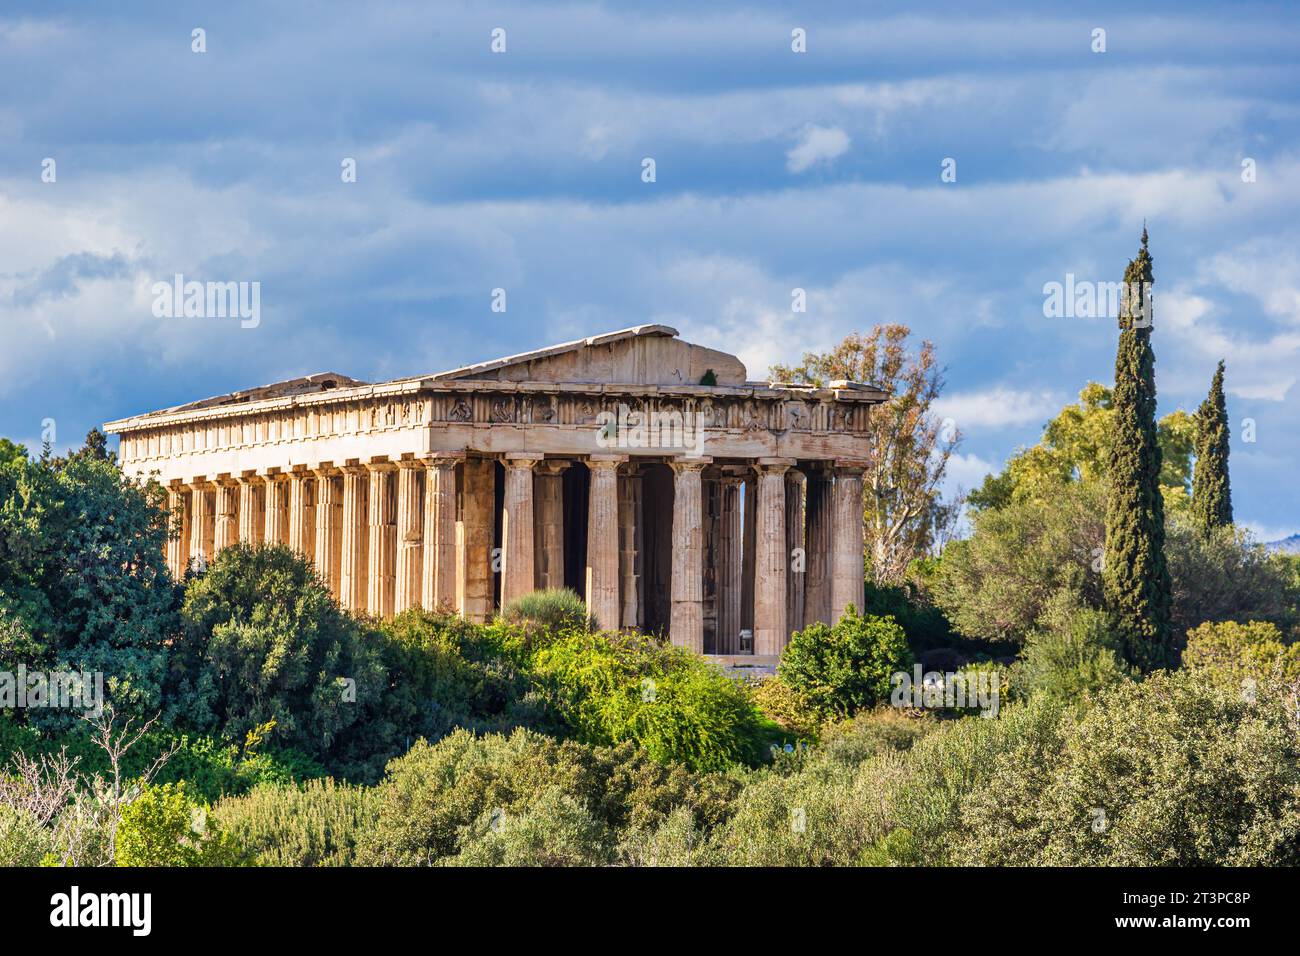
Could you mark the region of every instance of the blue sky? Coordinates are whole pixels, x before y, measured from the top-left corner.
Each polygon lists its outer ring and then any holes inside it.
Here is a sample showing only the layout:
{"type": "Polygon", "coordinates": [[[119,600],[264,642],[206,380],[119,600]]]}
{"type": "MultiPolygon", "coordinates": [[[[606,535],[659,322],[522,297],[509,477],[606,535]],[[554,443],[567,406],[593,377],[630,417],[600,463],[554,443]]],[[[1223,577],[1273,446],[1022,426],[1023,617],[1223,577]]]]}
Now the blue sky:
{"type": "Polygon", "coordinates": [[[432,371],[638,323],[672,323],[687,339],[740,354],[753,376],[879,322],[903,322],[935,342],[949,382],[941,409],[966,435],[950,481],[969,489],[1024,443],[1089,380],[1111,381],[1116,333],[1112,320],[1044,318],[1042,285],[1065,279],[1118,281],[1147,220],[1156,270],[1155,348],[1161,413],[1200,402],[1218,358],[1226,358],[1236,515],[1268,539],[1300,531],[1300,427],[1300,16],[1286,4],[1172,4],[866,3],[276,3],[83,4],[5,0],[0,22],[0,433],[38,447],[44,418],[56,420],[59,446],[76,444],[93,423],[323,369],[372,380],[432,371]],[[261,325],[153,317],[151,285],[178,272],[195,279],[261,282],[261,325]],[[808,290],[808,312],[791,313],[792,288],[808,290]],[[357,159],[357,183],[340,181],[343,158],[357,159]],[[807,53],[791,52],[791,29],[807,31],[807,53]],[[507,312],[491,312],[492,289],[507,289],[507,312]],[[957,160],[957,181],[940,182],[942,160],[957,160]],[[207,53],[191,52],[192,29],[205,29],[207,53]],[[490,52],[495,27],[506,29],[506,53],[490,52]],[[643,158],[655,158],[656,183],[641,182],[643,158]],[[41,182],[44,158],[56,159],[57,181],[41,182]],[[1106,53],[1091,52],[1096,27],[1106,29],[1106,53]],[[1242,182],[1242,159],[1255,160],[1255,182],[1242,182]],[[1249,417],[1257,440],[1241,441],[1249,417]]]}

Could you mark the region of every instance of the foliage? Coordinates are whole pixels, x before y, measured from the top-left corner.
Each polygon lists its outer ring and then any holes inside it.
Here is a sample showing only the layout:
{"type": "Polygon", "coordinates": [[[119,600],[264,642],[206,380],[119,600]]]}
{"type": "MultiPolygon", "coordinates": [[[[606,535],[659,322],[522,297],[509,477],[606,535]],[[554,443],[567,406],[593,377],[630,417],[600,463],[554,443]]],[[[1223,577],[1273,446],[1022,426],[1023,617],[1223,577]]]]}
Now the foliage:
{"type": "Polygon", "coordinates": [[[763,716],[774,723],[787,737],[795,739],[810,739],[816,737],[822,718],[812,706],[805,695],[795,690],[779,676],[771,676],[756,681],[752,687],[753,699],[763,716]]]}
{"type": "Polygon", "coordinates": [[[382,712],[388,680],[379,644],[361,623],[340,610],[307,561],[284,546],[257,548],[239,544],[221,550],[205,573],[188,584],[183,608],[184,626],[174,648],[170,711],[173,718],[203,732],[211,731],[234,741],[274,720],[277,741],[334,766],[346,766],[390,747],[395,731],[382,712]]]}
{"type": "Polygon", "coordinates": [[[1229,426],[1223,387],[1224,363],[1221,359],[1213,376],[1209,394],[1198,410],[1196,418],[1196,466],[1193,482],[1192,512],[1195,523],[1206,536],[1212,534],[1216,529],[1231,525],[1233,520],[1228,462],[1229,452],[1229,426]]]}
{"type": "Polygon", "coordinates": [[[840,379],[875,385],[889,394],[889,400],[872,408],[866,423],[863,457],[871,462],[864,476],[864,534],[870,574],[877,583],[899,583],[911,561],[928,553],[956,518],[956,508],[941,499],[941,486],[950,457],[961,439],[958,431],[937,418],[932,409],[943,388],[942,369],[938,366],[933,344],[924,340],[914,352],[907,347],[911,330],[902,324],[876,325],[866,336],[853,332],[828,354],[806,353],[798,367],[772,366],[773,380],[820,385],[840,379]]]}
{"type": "Polygon", "coordinates": [[[1257,704],[1188,672],[1154,674],[1141,683],[1119,684],[1076,724],[1063,724],[1058,745],[1016,747],[997,755],[990,785],[971,791],[962,813],[969,831],[962,845],[971,863],[990,865],[1117,865],[1170,866],[1295,864],[1300,853],[1300,746],[1297,742],[1295,716],[1280,697],[1261,697],[1257,704]]]}
{"type": "Polygon", "coordinates": [[[968,539],[950,544],[944,554],[934,586],[934,599],[960,633],[985,640],[1022,642],[1030,633],[1044,629],[1049,608],[1066,601],[1079,607],[1099,607],[1103,604],[1101,571],[1104,536],[1104,490],[1095,483],[1074,482],[1063,486],[1052,502],[1031,497],[1011,501],[1005,507],[980,511],[973,516],[973,533],[968,539]]]}
{"type": "Polygon", "coordinates": [[[235,843],[208,819],[206,809],[193,804],[186,798],[184,784],[166,784],[146,787],[136,799],[125,807],[116,831],[115,862],[118,866],[152,866],[183,867],[196,866],[225,867],[242,865],[245,856],[235,843]]]}
{"type": "Polygon", "coordinates": [[[539,628],[547,634],[557,634],[570,630],[595,630],[597,626],[594,616],[589,613],[585,603],[571,588],[556,588],[533,591],[514,600],[505,607],[502,615],[509,623],[530,626],[530,631],[539,628]]]}
{"type": "Polygon", "coordinates": [[[1165,531],[1164,504],[1159,485],[1162,459],[1155,424],[1156,394],[1150,320],[1149,283],[1154,281],[1145,228],[1140,251],[1125,271],[1125,288],[1139,290],[1136,303],[1130,295],[1120,320],[1120,339],[1116,362],[1114,402],[1114,440],[1111,451],[1106,518],[1106,559],[1103,577],[1106,600],[1128,660],[1145,671],[1173,664],[1175,657],[1171,626],[1171,582],[1164,551],[1165,531]]]}
{"type": "Polygon", "coordinates": [[[532,663],[533,676],[554,710],[584,742],[608,745],[631,740],[662,762],[679,762],[693,770],[719,770],[732,765],[761,761],[767,730],[746,684],[728,677],[702,657],[647,636],[632,634],[570,634],[538,652],[532,663]]]}
{"type": "Polygon", "coordinates": [[[872,710],[859,712],[853,719],[829,725],[822,736],[821,747],[825,758],[833,762],[855,766],[886,753],[907,751],[935,728],[937,722],[926,716],[914,716],[891,706],[881,706],[872,710]]]}
{"type": "MultiPolygon", "coordinates": [[[[168,641],[176,627],[176,591],[163,559],[168,530],[162,489],[128,480],[95,443],[67,458],[27,459],[19,447],[7,442],[0,460],[0,619],[10,619],[0,630],[0,660],[21,660],[30,668],[103,672],[106,694],[123,710],[149,713],[160,707],[168,641]]],[[[28,714],[33,721],[67,726],[68,714],[44,709],[28,714]]]]}
{"type": "Polygon", "coordinates": [[[1045,629],[1031,634],[1013,671],[1011,686],[1017,695],[1026,696],[1042,694],[1065,703],[1074,704],[1095,697],[1105,690],[1130,677],[1130,672],[1120,658],[1120,648],[1111,631],[1108,615],[1095,609],[1064,607],[1053,610],[1051,624],[1045,629]]]}
{"type": "Polygon", "coordinates": [[[375,788],[354,786],[329,779],[308,781],[303,787],[264,783],[245,795],[223,799],[212,811],[212,818],[237,844],[250,851],[258,865],[295,867],[312,866],[348,866],[355,865],[360,838],[374,825],[377,816],[378,792],[375,788]]]}
{"type": "Polygon", "coordinates": [[[1245,624],[1230,621],[1215,623],[1207,622],[1189,632],[1187,644],[1182,657],[1184,666],[1227,688],[1241,691],[1249,680],[1279,690],[1296,687],[1300,682],[1300,644],[1285,644],[1277,627],[1271,623],[1254,621],[1245,624]]]}
{"type": "Polygon", "coordinates": [[[787,685],[805,697],[813,711],[823,718],[845,717],[889,698],[891,674],[910,668],[912,661],[905,634],[892,617],[861,616],[851,604],[842,618],[831,628],[820,622],[793,634],[779,665],[778,674],[787,685]]]}
{"type": "Polygon", "coordinates": [[[487,811],[461,836],[459,854],[438,862],[448,865],[473,866],[595,866],[607,864],[612,856],[612,834],[581,802],[553,786],[544,790],[537,800],[518,813],[487,811]]]}

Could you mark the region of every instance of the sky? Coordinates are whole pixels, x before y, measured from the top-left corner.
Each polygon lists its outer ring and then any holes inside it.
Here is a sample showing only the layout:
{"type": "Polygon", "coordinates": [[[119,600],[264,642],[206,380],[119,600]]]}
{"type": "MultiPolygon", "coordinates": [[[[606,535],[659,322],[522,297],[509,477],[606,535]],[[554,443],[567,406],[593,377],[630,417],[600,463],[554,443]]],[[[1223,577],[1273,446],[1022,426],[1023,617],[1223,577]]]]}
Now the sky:
{"type": "Polygon", "coordinates": [[[1219,359],[1225,359],[1235,516],[1267,541],[1300,531],[1300,427],[1300,15],[1292,4],[932,3],[452,3],[126,3],[0,2],[0,434],[38,449],[52,422],[57,450],[77,445],[94,424],[320,370],[372,381],[431,372],[642,323],[669,323],[687,340],[740,355],[753,379],[878,323],[901,322],[935,345],[947,382],[938,409],[964,436],[947,481],[951,494],[978,485],[1090,381],[1112,382],[1117,331],[1113,318],[1044,315],[1048,283],[1119,281],[1146,222],[1156,274],[1154,332],[1159,413],[1197,407],[1219,359]],[[259,283],[259,320],[156,316],[154,283],[186,280],[259,283]],[[806,312],[792,311],[792,289],[806,289],[806,312]]]}

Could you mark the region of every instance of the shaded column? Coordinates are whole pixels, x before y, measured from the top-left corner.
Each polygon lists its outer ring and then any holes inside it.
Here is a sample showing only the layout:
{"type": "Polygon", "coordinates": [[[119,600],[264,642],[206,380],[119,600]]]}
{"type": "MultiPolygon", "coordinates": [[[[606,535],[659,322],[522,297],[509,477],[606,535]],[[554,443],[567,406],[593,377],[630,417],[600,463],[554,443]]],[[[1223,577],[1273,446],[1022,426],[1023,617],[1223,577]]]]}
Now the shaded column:
{"type": "Polygon", "coordinates": [[[187,495],[183,486],[174,485],[167,488],[167,503],[169,519],[169,535],[166,548],[166,561],[173,578],[179,581],[188,566],[192,532],[190,526],[190,507],[187,495]]]}
{"type": "Polygon", "coordinates": [[[238,483],[227,477],[218,479],[216,484],[215,503],[215,519],[213,549],[214,556],[225,548],[238,542],[238,483]]]}
{"type": "Polygon", "coordinates": [[[567,461],[547,460],[539,463],[534,470],[535,572],[538,589],[557,589],[565,586],[564,521],[563,473],[571,463],[567,461]]]}
{"type": "Polygon", "coordinates": [[[782,649],[788,641],[790,632],[801,628],[804,615],[808,555],[805,524],[806,476],[800,471],[792,469],[785,472],[785,541],[787,553],[787,573],[786,634],[782,644],[782,649]]]}
{"type": "Polygon", "coordinates": [[[618,478],[618,534],[620,577],[620,621],[623,628],[642,628],[645,621],[641,604],[642,574],[643,477],[639,466],[633,463],[626,466],[618,478]]]}
{"type": "Polygon", "coordinates": [[[847,606],[852,603],[860,612],[863,607],[864,585],[863,514],[863,463],[837,461],[835,470],[834,497],[834,525],[831,594],[831,619],[836,621],[842,616],[847,606]]]}
{"type": "Polygon", "coordinates": [[[409,608],[420,604],[422,595],[423,537],[423,513],[421,497],[421,485],[424,462],[403,461],[398,464],[397,481],[397,541],[396,574],[393,609],[395,614],[400,614],[409,608]]]}
{"type": "Polygon", "coordinates": [[[368,537],[367,596],[366,606],[369,613],[375,617],[386,618],[393,616],[396,580],[397,527],[395,486],[396,482],[396,467],[389,463],[376,463],[369,466],[368,513],[369,522],[368,537]]]}
{"type": "Polygon", "coordinates": [[[343,470],[342,486],[343,490],[340,572],[340,603],[343,608],[355,612],[365,611],[367,604],[368,513],[367,509],[368,471],[362,465],[348,465],[343,470]]]}
{"type": "Polygon", "coordinates": [[[264,500],[264,528],[263,543],[269,546],[288,544],[289,485],[287,478],[279,473],[270,473],[265,477],[264,500]]]}
{"type": "Polygon", "coordinates": [[[602,629],[615,631],[620,625],[617,467],[627,457],[611,455],[593,455],[588,458],[590,477],[587,535],[586,595],[588,607],[602,629]]]}
{"type": "Polygon", "coordinates": [[[785,472],[790,463],[779,459],[760,459],[758,463],[755,512],[754,651],[755,655],[775,655],[780,653],[788,639],[786,598],[789,555],[786,546],[785,472]]]}
{"type": "Polygon", "coordinates": [[[702,472],[709,459],[674,460],[670,464],[674,473],[674,500],[672,522],[672,555],[670,637],[672,644],[703,653],[703,597],[702,472]]]}
{"type": "Polygon", "coordinates": [[[806,534],[807,570],[805,578],[805,596],[802,626],[806,627],[814,622],[833,623],[831,615],[831,579],[833,528],[833,474],[827,467],[816,467],[808,473],[806,487],[806,534]]]}
{"type": "Polygon", "coordinates": [[[296,470],[289,475],[288,522],[288,544],[290,548],[309,560],[313,557],[314,546],[314,523],[313,479],[311,473],[301,470],[296,470]]]}
{"type": "Polygon", "coordinates": [[[315,526],[314,561],[318,576],[337,600],[341,596],[340,579],[342,544],[343,510],[343,492],[341,474],[333,468],[323,467],[315,472],[315,526]]]}
{"type": "Polygon", "coordinates": [[[744,482],[739,476],[725,475],[720,479],[720,497],[718,563],[717,573],[718,589],[718,654],[736,654],[740,651],[739,634],[741,627],[741,617],[743,582],[741,501],[743,496],[744,482]]]}
{"type": "Polygon", "coordinates": [[[191,563],[202,569],[214,554],[215,518],[213,509],[215,501],[211,485],[205,482],[197,482],[191,485],[191,539],[189,553],[191,563]]]}
{"type": "Polygon", "coordinates": [[[743,480],[743,532],[742,555],[742,589],[741,628],[751,630],[750,646],[741,649],[753,653],[752,634],[754,626],[754,600],[756,537],[756,479],[751,475],[743,480]]]}
{"type": "Polygon", "coordinates": [[[492,556],[494,532],[495,462],[489,459],[467,459],[463,465],[458,497],[457,546],[458,561],[457,605],[462,615],[471,621],[484,622],[491,617],[493,609],[493,579],[492,556]]]}
{"type": "Polygon", "coordinates": [[[535,529],[533,469],[542,458],[542,454],[512,453],[504,457],[504,481],[502,515],[502,571],[501,604],[503,609],[513,601],[536,590],[534,533],[535,529]]]}
{"type": "Polygon", "coordinates": [[[251,545],[261,544],[264,531],[263,498],[263,481],[255,475],[250,473],[239,477],[239,522],[238,537],[241,542],[251,545]]]}
{"type": "Polygon", "coordinates": [[[464,459],[457,457],[437,457],[426,460],[425,465],[421,604],[426,610],[453,609],[458,606],[457,521],[456,465],[464,459]]]}

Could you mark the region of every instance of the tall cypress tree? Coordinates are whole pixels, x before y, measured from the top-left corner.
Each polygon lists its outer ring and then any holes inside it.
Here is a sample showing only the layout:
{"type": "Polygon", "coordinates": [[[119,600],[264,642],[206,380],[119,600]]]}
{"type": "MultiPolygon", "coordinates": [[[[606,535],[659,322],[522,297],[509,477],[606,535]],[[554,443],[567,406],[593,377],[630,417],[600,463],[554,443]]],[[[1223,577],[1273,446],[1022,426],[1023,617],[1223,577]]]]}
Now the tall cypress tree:
{"type": "Polygon", "coordinates": [[[1207,537],[1217,528],[1230,525],[1233,520],[1228,464],[1229,448],[1229,428],[1223,386],[1224,362],[1220,359],[1207,398],[1199,407],[1196,418],[1197,428],[1195,446],[1196,459],[1193,482],[1192,513],[1196,522],[1207,537]]]}
{"type": "Polygon", "coordinates": [[[1164,509],[1159,484],[1161,453],[1157,440],[1154,356],[1150,343],[1152,306],[1149,291],[1154,279],[1147,232],[1144,226],[1139,254],[1126,268],[1124,305],[1119,319],[1120,331],[1113,396],[1114,434],[1110,465],[1104,573],[1104,592],[1129,661],[1146,671],[1175,664],[1171,627],[1171,583],[1164,552],[1164,509]]]}

